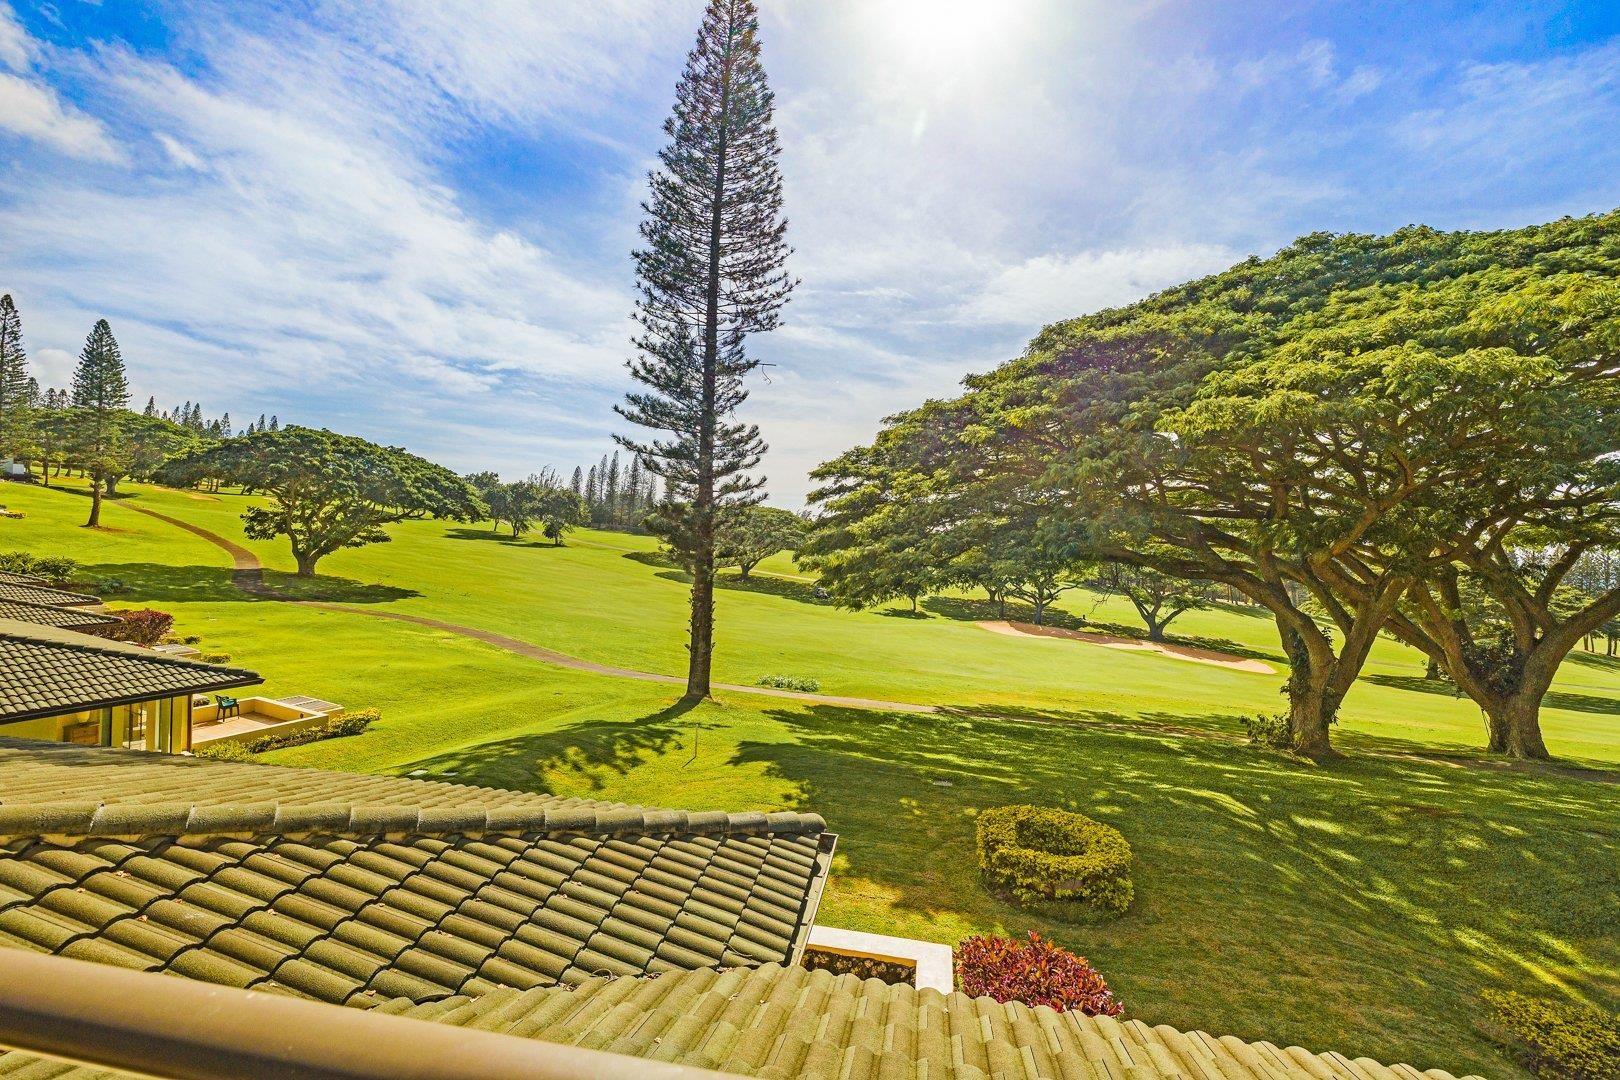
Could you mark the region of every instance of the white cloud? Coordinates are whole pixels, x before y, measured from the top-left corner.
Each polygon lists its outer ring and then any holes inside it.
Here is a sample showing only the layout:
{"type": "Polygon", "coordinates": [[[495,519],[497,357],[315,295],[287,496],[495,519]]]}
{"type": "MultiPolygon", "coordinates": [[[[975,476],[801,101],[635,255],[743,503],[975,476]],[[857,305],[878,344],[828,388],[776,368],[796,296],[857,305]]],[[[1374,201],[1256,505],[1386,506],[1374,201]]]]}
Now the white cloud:
{"type": "Polygon", "coordinates": [[[39,141],[68,156],[80,159],[113,162],[121,160],[121,154],[109,139],[102,123],[62,103],[56,94],[46,86],[16,75],[0,73],[0,128],[22,137],[39,141]]]}
{"type": "Polygon", "coordinates": [[[1179,246],[1123,249],[1062,255],[1041,255],[998,273],[964,310],[968,317],[1002,323],[1036,327],[1061,319],[1129,303],[1175,284],[1216,272],[1238,261],[1241,256],[1224,246],[1193,243],[1179,246]]]}
{"type": "Polygon", "coordinates": [[[207,167],[202,158],[186,145],[166,133],[157,133],[156,139],[171,161],[182,168],[194,171],[202,171],[207,167]]]}
{"type": "Polygon", "coordinates": [[[0,3],[0,65],[16,71],[22,71],[28,67],[34,51],[31,38],[18,21],[13,10],[8,4],[0,3]]]}

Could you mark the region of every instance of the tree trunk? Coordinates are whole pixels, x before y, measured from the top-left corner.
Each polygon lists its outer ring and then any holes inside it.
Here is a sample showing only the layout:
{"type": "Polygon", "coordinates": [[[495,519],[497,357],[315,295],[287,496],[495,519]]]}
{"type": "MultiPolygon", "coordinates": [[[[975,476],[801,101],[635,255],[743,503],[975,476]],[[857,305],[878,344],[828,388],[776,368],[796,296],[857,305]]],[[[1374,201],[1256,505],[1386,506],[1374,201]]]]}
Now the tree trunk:
{"type": "Polygon", "coordinates": [[[320,555],[295,552],[295,559],[297,567],[296,576],[303,577],[313,577],[320,555]]]}
{"type": "Polygon", "coordinates": [[[92,477],[90,486],[91,492],[91,511],[85,527],[90,528],[99,527],[99,523],[102,499],[101,483],[98,477],[92,477]]]}
{"type": "Polygon", "coordinates": [[[108,498],[115,498],[117,494],[116,486],[119,481],[119,477],[110,475],[104,479],[103,483],[105,496],[108,498]]]}
{"type": "Polygon", "coordinates": [[[739,565],[739,581],[748,581],[751,568],[751,564],[743,563],[739,565]]]}
{"type": "Polygon", "coordinates": [[[1044,624],[1044,617],[1047,601],[1038,597],[1034,600],[1034,608],[1033,621],[1035,625],[1039,626],[1044,624]]]}
{"type": "Polygon", "coordinates": [[[1424,676],[1425,680],[1436,681],[1442,678],[1440,664],[1437,658],[1429,656],[1424,676]]]}
{"type": "Polygon", "coordinates": [[[998,619],[1005,620],[1006,616],[1006,598],[1003,593],[995,597],[998,605],[998,619]]]}
{"type": "Polygon", "coordinates": [[[1331,746],[1330,729],[1338,708],[1337,697],[1327,688],[1327,678],[1296,672],[1289,685],[1289,716],[1294,752],[1318,760],[1343,756],[1331,746]]]}
{"type": "Polygon", "coordinates": [[[1170,620],[1158,620],[1148,616],[1143,616],[1147,626],[1147,641],[1162,642],[1165,638],[1165,628],[1170,620]]]}
{"type": "Polygon", "coordinates": [[[1489,727],[1489,750],[1515,758],[1541,760],[1551,758],[1539,728],[1539,714],[1540,694],[1530,698],[1522,692],[1503,701],[1499,707],[1487,710],[1486,714],[1489,727]]]}

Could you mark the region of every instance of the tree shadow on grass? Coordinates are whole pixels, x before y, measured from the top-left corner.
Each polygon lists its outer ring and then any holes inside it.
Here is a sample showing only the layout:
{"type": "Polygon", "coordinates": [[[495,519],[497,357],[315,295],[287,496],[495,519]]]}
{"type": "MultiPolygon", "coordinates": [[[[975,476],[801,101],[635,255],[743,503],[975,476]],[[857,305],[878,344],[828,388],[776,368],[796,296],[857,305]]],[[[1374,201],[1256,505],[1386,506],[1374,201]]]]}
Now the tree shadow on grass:
{"type": "Polygon", "coordinates": [[[233,571],[227,568],[208,566],[179,566],[149,563],[108,563],[83,567],[77,576],[86,589],[110,602],[187,603],[207,603],[260,601],[265,598],[245,594],[233,585],[233,571]]]}
{"type": "MultiPolygon", "coordinates": [[[[622,777],[657,756],[696,750],[699,733],[722,726],[714,722],[683,720],[693,705],[679,702],[656,712],[627,721],[588,721],[551,732],[515,736],[420,759],[403,766],[401,772],[433,779],[453,779],[458,783],[555,794],[548,777],[555,772],[571,773],[585,780],[591,791],[602,791],[613,776],[622,777]]],[[[650,792],[648,802],[659,801],[650,792]]]]}
{"type": "Polygon", "coordinates": [[[177,603],[264,602],[283,599],[362,604],[380,604],[416,597],[422,594],[412,589],[325,575],[303,578],[291,573],[263,570],[263,581],[275,591],[275,596],[245,591],[235,583],[236,570],[209,566],[178,566],[148,563],[110,563],[85,566],[78,576],[85,588],[111,602],[177,603]]]}
{"type": "Polygon", "coordinates": [[[778,779],[841,835],[831,903],[854,904],[870,919],[890,910],[901,932],[960,925],[1016,933],[1032,928],[1088,955],[1147,1020],[1303,1045],[1340,1045],[1386,1060],[1442,1059],[1490,1075],[1510,1071],[1485,1040],[1470,1031],[1436,1031],[1426,1017],[1472,1015],[1481,987],[1521,981],[1526,969],[1599,1002],[1620,1003],[1620,990],[1606,974],[1620,958],[1612,928],[1620,914],[1620,836],[1611,787],[1542,775],[1495,772],[1442,761],[1357,755],[1324,768],[1233,742],[1098,725],[1041,726],[970,716],[912,716],[813,706],[772,711],[790,739],[741,743],[734,760],[778,779]],[[1121,920],[1079,929],[1010,907],[985,892],[974,858],[974,817],[984,807],[1028,802],[1077,810],[1122,829],[1135,851],[1136,904],[1121,920]],[[1212,1005],[1194,986],[1246,986],[1244,1001],[1212,1005]]]}
{"type": "Polygon", "coordinates": [[[444,535],[449,539],[495,543],[508,547],[552,549],[559,546],[535,533],[515,538],[511,533],[498,533],[486,530],[461,527],[453,527],[445,530],[444,535]]]}
{"type": "Polygon", "coordinates": [[[1572,650],[1566,657],[1566,662],[1570,662],[1584,666],[1593,667],[1614,672],[1620,672],[1620,656],[1611,656],[1595,652],[1588,652],[1584,650],[1572,650]]]}
{"type": "Polygon", "coordinates": [[[409,588],[378,583],[370,583],[318,573],[312,577],[301,577],[293,573],[265,570],[263,574],[264,583],[272,588],[279,597],[292,600],[360,604],[382,604],[421,596],[421,592],[409,588]]]}
{"type": "MultiPolygon", "coordinates": [[[[1543,699],[1544,707],[1577,712],[1615,715],[1620,713],[1620,699],[1555,689],[1549,691],[1543,699]]],[[[1451,682],[1444,680],[1432,680],[1417,676],[1400,676],[1384,674],[1365,674],[1361,677],[1369,682],[1395,689],[1463,699],[1465,695],[1451,682]]]]}

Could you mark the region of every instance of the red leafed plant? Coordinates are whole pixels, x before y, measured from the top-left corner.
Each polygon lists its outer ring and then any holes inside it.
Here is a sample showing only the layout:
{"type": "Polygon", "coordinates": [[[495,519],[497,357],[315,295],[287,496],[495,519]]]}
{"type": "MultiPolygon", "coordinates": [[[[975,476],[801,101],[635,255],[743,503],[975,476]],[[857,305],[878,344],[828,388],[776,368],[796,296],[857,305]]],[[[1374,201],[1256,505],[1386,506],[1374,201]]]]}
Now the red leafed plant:
{"type": "Polygon", "coordinates": [[[1083,958],[1042,938],[1030,931],[1027,942],[999,936],[972,936],[961,941],[956,948],[956,972],[960,991],[971,996],[989,996],[1000,1002],[1019,1001],[1032,1006],[1044,1005],[1060,1011],[1079,1010],[1088,1015],[1119,1016],[1124,1005],[1116,999],[1099,973],[1083,958]]]}
{"type": "Polygon", "coordinates": [[[150,646],[161,642],[172,627],[174,619],[172,615],[155,609],[139,609],[113,612],[122,622],[106,627],[103,634],[115,640],[150,646]]]}

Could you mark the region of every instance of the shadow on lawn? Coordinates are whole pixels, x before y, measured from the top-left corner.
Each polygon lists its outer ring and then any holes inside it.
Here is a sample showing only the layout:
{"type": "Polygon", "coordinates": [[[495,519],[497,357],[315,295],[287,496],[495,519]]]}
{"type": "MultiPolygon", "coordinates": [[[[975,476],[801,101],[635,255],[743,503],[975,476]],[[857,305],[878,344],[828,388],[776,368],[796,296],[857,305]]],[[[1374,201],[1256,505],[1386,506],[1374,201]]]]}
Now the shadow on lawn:
{"type": "Polygon", "coordinates": [[[569,772],[585,777],[592,791],[602,791],[611,776],[623,776],[650,759],[662,755],[697,751],[700,733],[722,725],[682,719],[693,706],[681,702],[639,718],[623,721],[589,721],[553,732],[531,734],[477,745],[408,763],[402,771],[422,770],[433,777],[453,778],[458,782],[554,794],[546,776],[553,771],[569,772]]]}
{"type": "MultiPolygon", "coordinates": [[[[1613,1009],[1620,997],[1610,973],[1620,961],[1620,829],[1612,787],[1539,773],[1500,772],[1451,761],[1359,754],[1325,768],[1232,742],[1114,726],[1121,718],[1096,716],[1108,725],[1039,726],[972,716],[916,717],[816,706],[770,711],[791,739],[740,743],[733,763],[761,769],[802,795],[800,809],[820,812],[841,838],[834,888],[868,908],[1016,933],[1033,928],[1089,955],[1146,1020],[1187,1028],[1212,1023],[1207,1004],[1184,987],[1242,985],[1245,1000],[1222,1006],[1223,1033],[1311,1045],[1337,1045],[1382,1058],[1511,1075],[1482,1036],[1460,1023],[1437,1031],[1425,1016],[1476,1016],[1480,988],[1520,983],[1527,971],[1613,1009]],[[1119,827],[1135,848],[1137,903],[1119,922],[1081,929],[1027,914],[992,898],[979,883],[974,856],[974,816],[983,808],[1022,802],[1071,808],[1119,827]]],[[[1164,716],[1164,723],[1197,724],[1195,718],[1164,716]]]]}
{"type": "MultiPolygon", "coordinates": [[[[112,602],[171,603],[269,602],[272,597],[244,591],[235,584],[235,572],[227,568],[139,563],[108,563],[84,567],[79,576],[84,588],[112,602]]],[[[263,571],[263,578],[282,598],[362,604],[384,603],[420,596],[415,590],[324,575],[304,579],[290,573],[263,571]]]]}
{"type": "MultiPolygon", "coordinates": [[[[1620,699],[1554,689],[1548,692],[1543,702],[1546,707],[1570,711],[1613,715],[1620,714],[1620,699]]],[[[1452,683],[1444,680],[1432,680],[1417,676],[1399,676],[1383,674],[1365,674],[1360,676],[1367,681],[1396,689],[1457,698],[1465,697],[1452,683]]]]}
{"type": "Polygon", "coordinates": [[[444,536],[450,539],[497,543],[508,547],[539,548],[549,550],[560,546],[536,533],[517,538],[509,533],[504,534],[487,530],[461,527],[452,527],[445,530],[444,536]]]}

